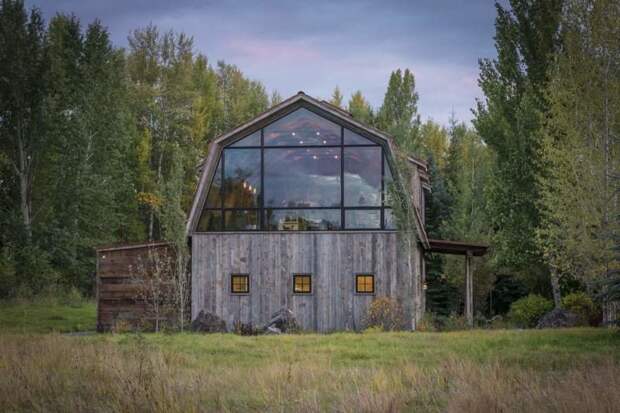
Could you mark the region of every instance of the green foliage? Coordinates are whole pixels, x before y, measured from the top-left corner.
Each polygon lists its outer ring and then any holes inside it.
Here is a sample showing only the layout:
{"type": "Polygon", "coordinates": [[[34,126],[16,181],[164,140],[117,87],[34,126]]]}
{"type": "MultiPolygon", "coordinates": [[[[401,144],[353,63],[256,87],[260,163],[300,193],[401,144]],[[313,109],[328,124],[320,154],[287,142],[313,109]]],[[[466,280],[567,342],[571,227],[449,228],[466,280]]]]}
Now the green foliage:
{"type": "Polygon", "coordinates": [[[374,114],[372,108],[368,102],[364,97],[361,91],[357,90],[351,97],[348,103],[348,111],[350,112],[354,119],[359,120],[359,121],[368,125],[373,125],[374,121],[374,114]]]}
{"type": "Polygon", "coordinates": [[[512,303],[507,317],[521,327],[529,328],[534,327],[542,316],[553,309],[553,302],[539,295],[531,294],[512,303]]]}
{"type": "Polygon", "coordinates": [[[620,53],[620,37],[617,29],[620,25],[620,7],[616,1],[603,0],[595,2],[573,0],[567,1],[563,18],[563,46],[550,73],[551,80],[547,89],[547,99],[550,105],[549,115],[545,125],[540,154],[543,162],[550,167],[538,177],[541,190],[540,205],[542,220],[537,239],[546,261],[559,277],[569,276],[590,285],[608,277],[608,272],[619,268],[619,261],[613,249],[618,235],[617,177],[619,168],[618,143],[620,108],[620,66],[611,63],[620,53]]]}
{"type": "Polygon", "coordinates": [[[418,324],[418,330],[423,332],[440,331],[448,332],[451,331],[460,331],[469,329],[465,317],[454,312],[447,315],[436,314],[431,312],[427,312],[418,324]]]}
{"type": "Polygon", "coordinates": [[[412,156],[418,148],[417,142],[420,124],[420,119],[417,109],[418,95],[415,89],[415,81],[413,73],[407,68],[404,72],[399,69],[391,73],[386,93],[381,107],[378,112],[377,125],[380,129],[390,134],[399,145],[402,151],[412,156]]]}
{"type": "Polygon", "coordinates": [[[483,141],[493,150],[494,163],[488,190],[488,217],[493,230],[492,238],[494,245],[494,265],[499,268],[506,268],[513,272],[527,274],[538,273],[544,277],[546,273],[535,238],[540,219],[537,203],[539,199],[539,188],[535,183],[541,167],[538,155],[543,118],[548,106],[543,96],[547,81],[547,71],[553,60],[553,53],[556,49],[562,0],[512,0],[510,11],[497,4],[496,33],[495,39],[498,56],[496,60],[481,60],[479,83],[484,94],[484,101],[478,101],[474,123],[483,141]]]}
{"type": "Polygon", "coordinates": [[[590,324],[596,320],[598,311],[592,299],[584,292],[577,292],[566,295],[562,299],[562,308],[563,308],[576,314],[580,317],[584,325],[590,324]]]}
{"type": "Polygon", "coordinates": [[[513,302],[528,295],[528,287],[518,278],[511,275],[499,275],[496,279],[490,292],[488,298],[488,304],[490,312],[493,316],[497,314],[502,315],[508,313],[513,302]]]}
{"type": "Polygon", "coordinates": [[[340,108],[342,108],[343,104],[343,96],[338,86],[336,86],[329,101],[329,103],[340,108]]]}

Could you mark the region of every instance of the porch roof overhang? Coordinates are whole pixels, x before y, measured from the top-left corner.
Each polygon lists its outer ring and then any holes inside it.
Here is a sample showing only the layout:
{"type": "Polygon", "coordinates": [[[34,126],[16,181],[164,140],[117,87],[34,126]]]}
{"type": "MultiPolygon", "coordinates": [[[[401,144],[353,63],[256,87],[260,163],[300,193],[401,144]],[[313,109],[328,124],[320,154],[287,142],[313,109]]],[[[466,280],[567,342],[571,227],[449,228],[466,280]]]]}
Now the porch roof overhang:
{"type": "Polygon", "coordinates": [[[429,239],[429,243],[430,247],[428,251],[433,253],[437,253],[459,255],[463,255],[482,256],[486,254],[488,250],[488,245],[462,241],[454,241],[433,239],[429,239]]]}

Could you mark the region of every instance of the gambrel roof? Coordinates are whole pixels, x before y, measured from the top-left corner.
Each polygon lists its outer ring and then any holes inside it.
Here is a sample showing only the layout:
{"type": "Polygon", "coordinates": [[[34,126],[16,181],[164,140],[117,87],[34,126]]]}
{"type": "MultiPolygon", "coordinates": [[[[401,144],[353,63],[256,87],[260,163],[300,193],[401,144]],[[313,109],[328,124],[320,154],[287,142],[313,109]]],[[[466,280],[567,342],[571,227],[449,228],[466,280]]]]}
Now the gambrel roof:
{"type": "MultiPolygon", "coordinates": [[[[351,130],[384,147],[386,153],[391,157],[393,152],[392,140],[390,136],[379,130],[364,124],[354,119],[351,114],[327,102],[315,99],[300,91],[295,95],[281,102],[255,118],[222,135],[210,143],[207,157],[200,168],[200,177],[196,192],[187,223],[187,233],[191,236],[195,230],[207,195],[209,185],[215,172],[219,158],[224,147],[241,139],[299,108],[305,108],[329,120],[342,125],[351,130]]],[[[428,242],[421,218],[417,217],[417,222],[419,237],[424,246],[428,246],[428,242]]],[[[410,162],[417,167],[423,177],[427,176],[425,163],[417,160],[410,162]]],[[[416,209],[416,214],[420,213],[416,209]]]]}

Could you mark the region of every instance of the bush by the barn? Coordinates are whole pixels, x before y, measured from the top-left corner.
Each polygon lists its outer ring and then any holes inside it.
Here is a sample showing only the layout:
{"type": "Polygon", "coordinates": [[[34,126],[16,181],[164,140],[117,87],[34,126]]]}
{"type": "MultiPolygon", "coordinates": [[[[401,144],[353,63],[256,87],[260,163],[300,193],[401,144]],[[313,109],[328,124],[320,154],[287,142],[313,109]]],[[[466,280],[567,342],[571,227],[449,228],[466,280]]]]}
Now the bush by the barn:
{"type": "Polygon", "coordinates": [[[531,294],[512,303],[508,316],[510,320],[520,327],[529,328],[536,326],[541,317],[550,311],[553,307],[553,302],[539,295],[531,294]]]}
{"type": "Polygon", "coordinates": [[[365,328],[377,328],[386,331],[397,331],[405,328],[406,320],[401,305],[396,300],[386,297],[379,297],[372,302],[365,317],[365,328]]]}
{"type": "Polygon", "coordinates": [[[584,292],[576,292],[569,294],[562,298],[562,308],[563,308],[577,315],[580,319],[582,325],[596,324],[597,315],[598,311],[596,306],[592,299],[584,292]]]}

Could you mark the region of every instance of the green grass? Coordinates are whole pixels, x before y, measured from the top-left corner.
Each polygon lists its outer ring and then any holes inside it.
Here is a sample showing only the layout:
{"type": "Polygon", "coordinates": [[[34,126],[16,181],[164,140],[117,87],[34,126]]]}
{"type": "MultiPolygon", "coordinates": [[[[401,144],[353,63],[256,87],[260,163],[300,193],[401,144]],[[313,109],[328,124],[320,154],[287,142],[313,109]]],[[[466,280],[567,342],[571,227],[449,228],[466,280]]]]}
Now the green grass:
{"type": "Polygon", "coordinates": [[[95,326],[95,304],[64,305],[56,299],[36,303],[16,302],[0,304],[0,411],[227,411],[455,411],[613,411],[620,403],[620,334],[618,330],[587,328],[552,330],[480,330],[440,333],[423,332],[310,334],[244,337],[232,334],[98,334],[76,337],[52,333],[93,330],[95,326]]]}
{"type": "MultiPolygon", "coordinates": [[[[184,363],[189,367],[224,367],[232,365],[245,368],[262,368],[275,359],[284,362],[294,363],[302,358],[314,360],[318,363],[327,363],[335,368],[368,367],[394,367],[413,362],[419,367],[436,367],[446,360],[453,359],[467,360],[476,363],[498,362],[506,365],[539,369],[553,369],[570,364],[582,362],[597,362],[611,358],[620,361],[620,334],[614,330],[586,328],[560,330],[479,330],[443,333],[374,333],[366,334],[344,333],[321,335],[311,334],[276,336],[243,337],[230,334],[202,335],[188,333],[180,334],[145,334],[141,340],[154,347],[184,355],[184,363]]],[[[135,342],[135,336],[128,335],[98,337],[102,340],[115,342],[122,345],[135,342]]]]}
{"type": "Polygon", "coordinates": [[[96,324],[96,307],[94,302],[84,302],[68,305],[47,300],[33,302],[23,301],[0,302],[0,334],[9,333],[38,333],[88,331],[94,331],[96,324]]]}

